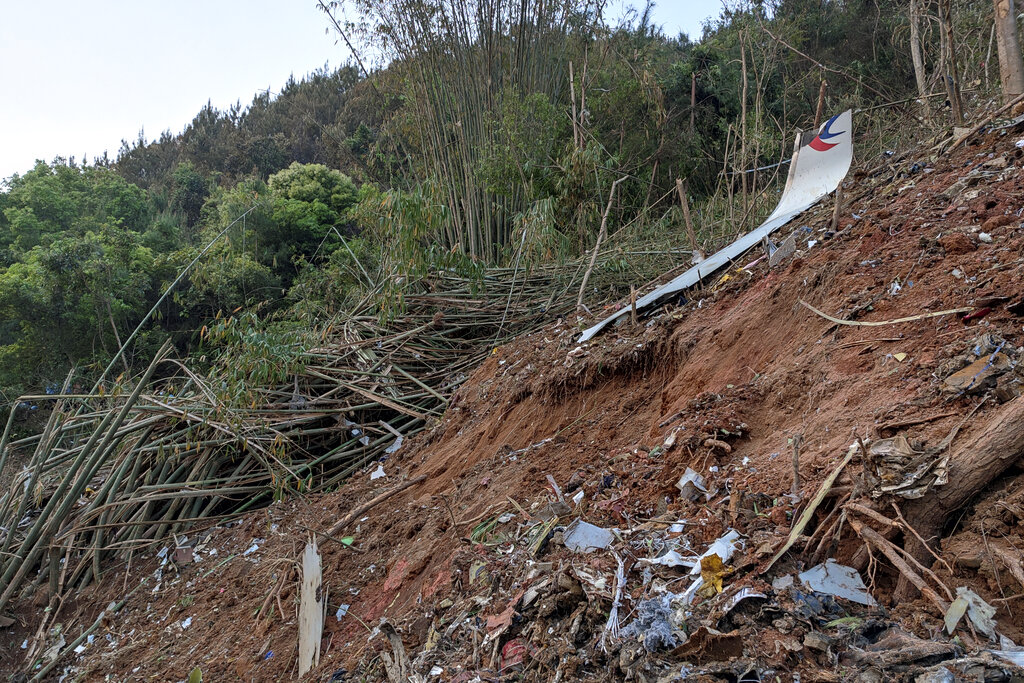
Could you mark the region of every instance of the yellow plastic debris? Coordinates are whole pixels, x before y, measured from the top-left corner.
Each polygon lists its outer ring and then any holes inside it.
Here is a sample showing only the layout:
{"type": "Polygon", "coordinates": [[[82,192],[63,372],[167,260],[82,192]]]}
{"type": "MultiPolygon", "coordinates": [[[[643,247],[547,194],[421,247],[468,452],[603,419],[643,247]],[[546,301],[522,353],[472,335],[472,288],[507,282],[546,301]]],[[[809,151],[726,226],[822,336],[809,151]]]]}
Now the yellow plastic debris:
{"type": "Polygon", "coordinates": [[[724,577],[731,573],[731,569],[726,567],[718,554],[711,554],[701,559],[701,576],[703,580],[703,584],[698,591],[698,595],[702,597],[709,598],[722,592],[723,590],[723,581],[724,577]]]}

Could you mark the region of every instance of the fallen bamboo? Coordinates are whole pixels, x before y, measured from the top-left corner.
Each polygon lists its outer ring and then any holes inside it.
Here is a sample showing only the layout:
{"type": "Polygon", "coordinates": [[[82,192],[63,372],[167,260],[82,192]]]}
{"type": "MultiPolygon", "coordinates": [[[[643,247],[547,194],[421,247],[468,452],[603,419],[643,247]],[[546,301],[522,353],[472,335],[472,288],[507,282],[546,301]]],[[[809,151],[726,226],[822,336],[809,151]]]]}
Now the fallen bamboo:
{"type": "Polygon", "coordinates": [[[967,132],[956,139],[946,151],[946,153],[950,153],[972,136],[978,133],[987,125],[998,117],[1024,100],[1024,93],[1022,93],[1003,106],[984,118],[967,132]]]}
{"type": "Polygon", "coordinates": [[[833,323],[846,326],[884,326],[927,319],[937,317],[954,314],[966,313],[975,310],[970,307],[965,307],[917,315],[908,317],[885,321],[852,321],[839,319],[829,315],[819,310],[801,299],[799,303],[821,317],[833,323]]]}
{"type": "MultiPolygon", "coordinates": [[[[13,452],[28,460],[0,494],[0,601],[9,602],[39,581],[52,580],[50,543],[58,544],[64,557],[60,590],[69,592],[102,575],[106,563],[198,527],[207,528],[292,492],[328,491],[396,447],[399,433],[407,441],[443,412],[466,375],[499,343],[572,311],[572,293],[589,261],[595,262],[589,278],[612,296],[627,289],[634,275],[603,266],[618,257],[614,234],[597,252],[577,260],[575,271],[544,264],[516,273],[512,269],[492,268],[476,279],[442,272],[411,284],[400,312],[384,317],[376,297],[368,295],[331,321],[288,345],[290,369],[278,380],[252,381],[253,373],[232,389],[232,357],[205,376],[180,359],[163,358],[173,374],[153,382],[145,376],[133,386],[109,384],[100,393],[69,393],[36,398],[50,409],[46,428],[39,434],[12,440],[14,413],[10,413],[0,447],[4,466],[13,452]]],[[[656,273],[675,263],[679,254],[654,250],[639,256],[656,273]]],[[[374,505],[423,479],[417,478],[369,502],[374,505]]]]}
{"type": "Polygon", "coordinates": [[[808,504],[791,531],[784,545],[761,570],[761,573],[767,572],[797,541],[801,536],[817,509],[824,500],[838,477],[857,451],[859,446],[855,445],[850,447],[845,457],[822,483],[813,499],[808,504]]]}
{"type": "Polygon", "coordinates": [[[407,481],[395,488],[381,494],[351,511],[344,517],[337,521],[325,534],[331,536],[336,534],[355,519],[383,501],[425,480],[428,477],[424,474],[407,481]]]}

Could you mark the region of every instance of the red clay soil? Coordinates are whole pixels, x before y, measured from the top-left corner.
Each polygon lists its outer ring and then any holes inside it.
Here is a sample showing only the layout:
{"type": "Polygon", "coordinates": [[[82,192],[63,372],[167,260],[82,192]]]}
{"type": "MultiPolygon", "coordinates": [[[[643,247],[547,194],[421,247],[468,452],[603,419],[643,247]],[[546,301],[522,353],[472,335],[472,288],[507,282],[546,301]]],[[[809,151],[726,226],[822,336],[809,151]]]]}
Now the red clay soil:
{"type": "MultiPolygon", "coordinates": [[[[845,469],[803,538],[766,576],[758,571],[790,532],[793,521],[856,440],[903,435],[918,447],[935,446],[960,423],[958,439],[970,434],[999,403],[1020,399],[1016,366],[980,390],[956,394],[942,380],[977,358],[975,347],[993,343],[1017,364],[1024,317],[1007,309],[1022,296],[1024,161],[1011,136],[992,135],[946,159],[907,159],[848,179],[838,232],[830,233],[831,205],[796,220],[799,253],[773,270],[763,261],[631,325],[626,323],[581,346],[575,339],[592,320],[558,322],[495,351],[457,393],[441,422],[383,463],[386,477],[370,480],[370,467],[331,495],[276,504],[233,525],[193,535],[200,559],[177,570],[150,554],[108,569],[102,582],[61,609],[67,643],[93,623],[103,606],[128,596],[124,607],[98,627],[83,654],[58,664],[51,680],[179,681],[199,666],[205,681],[276,681],[296,678],[298,565],[307,537],[326,530],[349,510],[408,479],[427,474],[427,480],[377,505],[332,538],[318,536],[328,607],[320,664],[302,680],[384,680],[392,645],[375,630],[384,617],[400,632],[417,680],[675,680],[689,669],[692,680],[742,680],[747,667],[769,680],[849,680],[873,665],[892,680],[983,646],[984,636],[962,629],[954,642],[942,632],[942,613],[926,599],[892,604],[898,571],[838,520],[835,500],[864,494],[860,456],[845,469]],[[687,570],[644,565],[672,537],[683,538],[698,554],[731,527],[746,539],[724,580],[726,592],[692,608],[687,645],[647,654],[627,639],[599,643],[614,600],[618,557],[627,577],[618,620],[630,624],[642,599],[688,586],[687,570]],[[771,580],[828,558],[860,569],[878,607],[842,605],[828,628],[805,614],[793,596],[771,588],[771,580]],[[611,550],[577,555],[561,544],[561,528],[577,518],[624,532],[611,550]],[[909,647],[876,647],[881,631],[894,623],[936,652],[917,661],[884,659],[909,647]],[[966,320],[952,314],[885,326],[838,326],[801,305],[802,300],[836,318],[878,322],[963,307],[976,312],[966,320]],[[718,603],[741,586],[766,594],[762,610],[726,610],[718,603]],[[676,482],[688,467],[704,476],[711,499],[682,500],[676,482]],[[800,436],[800,495],[793,498],[793,438],[800,436]],[[553,536],[538,539],[531,523],[556,516],[553,536]],[[686,520],[682,536],[660,520],[686,520]],[[557,482],[568,504],[561,504],[547,477],[557,482]]],[[[934,575],[952,590],[966,585],[995,607],[999,633],[1023,643],[1024,478],[1019,460],[945,530],[934,575]]],[[[33,611],[48,600],[44,594],[18,613],[23,622],[0,632],[0,671],[23,667],[20,643],[33,635],[33,611]]],[[[894,497],[875,507],[895,520],[894,497]]]]}

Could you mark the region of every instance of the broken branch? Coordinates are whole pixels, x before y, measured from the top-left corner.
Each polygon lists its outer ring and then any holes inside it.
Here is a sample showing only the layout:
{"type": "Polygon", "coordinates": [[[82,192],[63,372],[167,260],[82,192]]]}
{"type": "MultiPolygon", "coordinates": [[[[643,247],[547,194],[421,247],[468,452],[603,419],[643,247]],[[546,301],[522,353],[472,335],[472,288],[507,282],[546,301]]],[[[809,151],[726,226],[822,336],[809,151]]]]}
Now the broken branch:
{"type": "Polygon", "coordinates": [[[335,534],[356,518],[381,502],[425,480],[428,477],[424,474],[408,481],[389,491],[383,493],[351,511],[344,517],[334,524],[325,534],[329,536],[335,534]]]}
{"type": "Polygon", "coordinates": [[[848,326],[883,326],[915,321],[952,314],[966,313],[975,310],[971,307],[963,307],[902,318],[886,321],[853,321],[838,319],[823,312],[814,307],[803,300],[799,300],[799,303],[821,317],[836,324],[848,326]]]}

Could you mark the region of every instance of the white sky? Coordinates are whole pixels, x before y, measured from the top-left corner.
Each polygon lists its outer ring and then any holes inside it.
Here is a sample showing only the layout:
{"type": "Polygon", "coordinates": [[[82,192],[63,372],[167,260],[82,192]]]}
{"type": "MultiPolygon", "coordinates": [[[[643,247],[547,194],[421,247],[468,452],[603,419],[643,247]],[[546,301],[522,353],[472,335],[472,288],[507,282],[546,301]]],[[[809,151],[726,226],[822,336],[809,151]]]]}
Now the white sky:
{"type": "MultiPolygon", "coordinates": [[[[329,22],[312,0],[100,0],[93,2],[3,0],[0,16],[0,180],[31,169],[36,159],[51,160],[57,156],[92,159],[106,151],[115,158],[122,139],[134,141],[142,128],[148,140],[167,130],[180,133],[208,100],[222,110],[239,100],[247,105],[258,90],[279,91],[291,73],[298,78],[328,63],[332,69],[344,62],[348,52],[336,42],[334,31],[324,34],[329,22]]],[[[655,21],[672,37],[681,31],[699,38],[703,21],[721,10],[721,0],[660,0],[654,10],[655,21]]]]}

